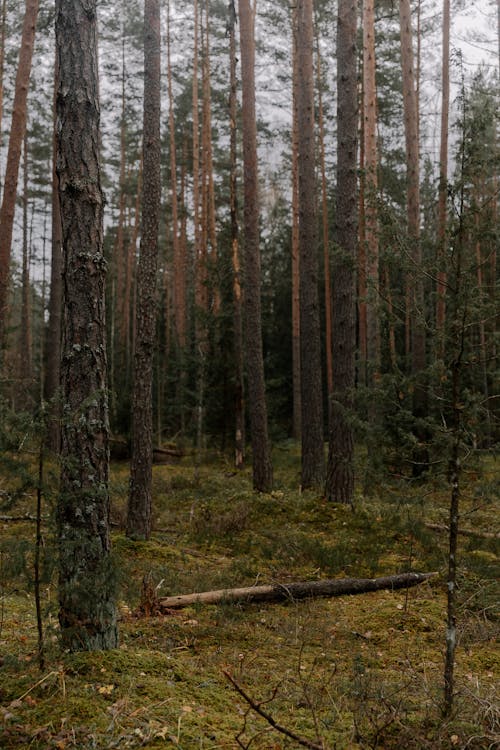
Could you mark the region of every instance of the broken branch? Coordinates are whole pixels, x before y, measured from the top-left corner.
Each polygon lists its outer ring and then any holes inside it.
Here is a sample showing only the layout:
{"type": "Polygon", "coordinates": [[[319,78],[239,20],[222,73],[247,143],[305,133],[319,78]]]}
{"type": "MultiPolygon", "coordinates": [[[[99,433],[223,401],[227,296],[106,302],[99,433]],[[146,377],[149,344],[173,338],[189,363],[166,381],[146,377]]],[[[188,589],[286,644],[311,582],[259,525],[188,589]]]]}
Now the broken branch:
{"type": "Polygon", "coordinates": [[[323,745],[319,745],[296,734],[292,731],[281,725],[268,713],[261,708],[261,704],[253,700],[234,679],[227,671],[223,670],[223,673],[236,690],[244,699],[255,712],[263,718],[277,731],[294,740],[299,744],[312,750],[324,750],[323,745]]]}

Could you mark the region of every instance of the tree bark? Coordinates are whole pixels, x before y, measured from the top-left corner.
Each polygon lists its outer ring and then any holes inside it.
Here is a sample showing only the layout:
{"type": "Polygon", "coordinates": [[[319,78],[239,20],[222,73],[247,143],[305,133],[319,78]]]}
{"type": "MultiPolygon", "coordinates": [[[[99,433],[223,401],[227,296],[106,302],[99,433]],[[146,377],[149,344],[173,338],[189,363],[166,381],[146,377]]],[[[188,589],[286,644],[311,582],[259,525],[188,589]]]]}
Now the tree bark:
{"type": "Polygon", "coordinates": [[[407,573],[371,579],[359,579],[353,578],[335,579],[256,586],[187,594],[161,598],[158,603],[160,609],[167,610],[186,607],[196,604],[215,604],[223,602],[277,602],[285,600],[294,600],[318,597],[331,597],[360,594],[387,589],[394,590],[407,588],[418,585],[436,574],[432,573],[407,573]]]}
{"type": "Polygon", "coordinates": [[[48,434],[47,443],[53,452],[58,452],[60,447],[60,403],[59,392],[61,344],[62,288],[62,233],[59,191],[59,182],[56,168],[57,148],[57,121],[56,112],[57,92],[59,84],[58,59],[57,54],[54,67],[53,142],[52,169],[52,227],[49,317],[46,335],[46,364],[44,390],[44,399],[49,402],[49,411],[47,423],[48,434]]]}
{"type": "Polygon", "coordinates": [[[302,465],[301,483],[303,488],[313,487],[317,488],[323,485],[325,471],[323,428],[322,379],[318,282],[318,251],[315,198],[316,185],[315,174],[314,109],[313,45],[313,11],[312,0],[297,0],[297,73],[298,77],[297,96],[299,212],[299,252],[300,344],[302,465]]]}
{"type": "Polygon", "coordinates": [[[152,388],[157,306],[156,280],[158,259],[158,235],[161,191],[160,166],[160,9],[159,0],[146,0],[144,11],[144,57],[145,73],[143,139],[143,157],[144,171],[142,201],[142,233],[137,282],[136,336],[135,342],[132,429],[132,453],[129,496],[127,516],[127,536],[137,539],[148,539],[151,532],[152,445],[153,421],[152,388]]]}
{"type": "Polygon", "coordinates": [[[106,341],[104,297],[106,268],[103,252],[103,198],[100,179],[99,150],[99,105],[95,0],[56,0],[56,41],[60,74],[57,98],[57,161],[64,255],[63,276],[64,290],[61,377],[62,403],[62,464],[60,490],[57,512],[59,557],[59,615],[63,644],[72,651],[115,648],[118,640],[114,585],[110,555],[108,475],[109,455],[109,434],[106,373],[106,341]]]}
{"type": "Polygon", "coordinates": [[[437,353],[441,360],[444,356],[444,342],[446,307],[446,287],[447,275],[445,264],[447,221],[447,194],[448,172],[448,131],[450,90],[449,69],[450,39],[450,0],[443,0],[442,65],[441,127],[439,197],[438,208],[438,259],[436,319],[437,353]]]}
{"type": "Polygon", "coordinates": [[[407,171],[407,212],[409,251],[411,264],[411,272],[407,273],[407,299],[409,318],[411,349],[411,373],[415,381],[413,395],[413,414],[417,424],[414,431],[418,444],[413,457],[414,475],[418,476],[424,471],[428,463],[424,432],[417,423],[426,416],[427,406],[427,394],[422,375],[426,365],[426,352],[423,277],[421,272],[422,262],[422,255],[420,239],[420,205],[418,111],[415,73],[414,68],[410,0],[400,0],[400,27],[405,135],[407,171]]]}
{"type": "Polygon", "coordinates": [[[293,111],[292,116],[292,235],[291,239],[292,289],[292,372],[293,394],[293,437],[298,441],[301,437],[301,393],[300,370],[300,308],[299,285],[300,272],[299,243],[299,198],[298,175],[298,134],[297,111],[298,85],[297,58],[297,7],[295,4],[292,9],[293,82],[292,80],[292,88],[293,111]]]}
{"type": "Polygon", "coordinates": [[[333,392],[332,334],[332,307],[330,264],[330,246],[326,168],[323,103],[323,86],[319,38],[317,34],[316,39],[317,55],[318,122],[319,153],[321,176],[322,235],[323,241],[324,294],[325,312],[325,341],[327,393],[329,401],[333,392]]]}
{"type": "Polygon", "coordinates": [[[230,132],[230,202],[232,265],[233,273],[233,307],[234,369],[235,447],[235,465],[238,469],[243,468],[245,457],[245,429],[244,384],[243,338],[242,298],[240,258],[238,212],[237,167],[237,131],[236,127],[237,113],[236,37],[235,29],[236,15],[234,0],[229,0],[228,15],[228,24],[230,47],[230,87],[229,110],[230,132]]]}
{"type": "Polygon", "coordinates": [[[365,215],[367,278],[367,354],[368,372],[371,384],[377,383],[380,370],[381,346],[380,337],[379,294],[379,253],[377,197],[378,185],[377,106],[375,70],[375,23],[374,0],[364,0],[363,11],[363,106],[364,124],[363,128],[365,169],[365,215]]]}
{"type": "Polygon", "coordinates": [[[26,0],[26,4],[19,57],[15,86],[15,91],[4,184],[3,198],[0,210],[0,355],[5,342],[6,327],[12,238],[19,168],[23,141],[26,128],[27,114],[27,100],[38,10],[38,0],[26,0]]]}
{"type": "Polygon", "coordinates": [[[175,132],[174,101],[172,82],[171,47],[170,34],[170,2],[167,3],[167,71],[169,115],[170,170],[171,174],[170,180],[171,186],[172,214],[173,271],[174,275],[173,291],[174,295],[174,317],[177,343],[182,352],[186,345],[186,264],[180,243],[178,214],[176,140],[175,132]]]}
{"type": "Polygon", "coordinates": [[[338,123],[336,232],[337,250],[334,260],[332,276],[333,280],[333,369],[334,391],[331,403],[330,436],[326,486],[326,495],[329,501],[352,504],[354,499],[353,436],[349,415],[352,403],[355,380],[355,266],[357,254],[357,145],[358,115],[356,38],[357,30],[357,0],[339,0],[338,15],[337,53],[338,65],[337,87],[338,97],[337,119],[338,123]]]}
{"type": "Polygon", "coordinates": [[[23,155],[23,193],[22,198],[23,220],[22,265],[22,293],[21,316],[20,347],[20,361],[19,374],[21,391],[19,397],[24,409],[28,408],[31,394],[32,378],[32,346],[31,323],[31,292],[29,266],[30,262],[30,252],[28,236],[28,139],[25,131],[23,155]]]}
{"type": "Polygon", "coordinates": [[[241,69],[242,73],[242,109],[244,188],[244,269],[245,273],[244,298],[246,344],[246,357],[253,466],[253,484],[255,489],[262,492],[270,491],[272,487],[272,466],[268,433],[261,317],[261,279],[257,156],[257,136],[255,106],[255,66],[254,13],[249,0],[239,0],[241,69]]]}
{"type": "Polygon", "coordinates": [[[6,18],[7,0],[2,0],[0,19],[1,26],[0,33],[0,145],[3,141],[3,133],[2,129],[3,121],[4,75],[5,59],[6,18]]]}

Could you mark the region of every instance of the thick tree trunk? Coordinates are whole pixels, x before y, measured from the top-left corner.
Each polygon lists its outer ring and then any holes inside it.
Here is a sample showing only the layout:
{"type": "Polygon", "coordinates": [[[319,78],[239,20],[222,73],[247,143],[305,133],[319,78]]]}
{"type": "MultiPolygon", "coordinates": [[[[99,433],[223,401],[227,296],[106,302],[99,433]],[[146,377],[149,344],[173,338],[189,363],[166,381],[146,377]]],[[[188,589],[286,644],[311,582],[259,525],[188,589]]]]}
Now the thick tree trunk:
{"type": "Polygon", "coordinates": [[[3,198],[0,210],[0,359],[2,349],[5,343],[12,239],[19,169],[23,140],[26,127],[27,113],[27,99],[38,10],[38,0],[26,0],[26,5],[15,86],[15,91],[4,184],[3,198]]]}
{"type": "Polygon", "coordinates": [[[160,167],[160,0],[146,0],[144,12],[144,54],[145,76],[144,99],[143,150],[144,176],[142,199],[142,233],[137,282],[136,337],[135,341],[132,427],[132,453],[129,498],[127,516],[127,537],[148,539],[151,532],[152,438],[153,426],[152,386],[157,306],[156,282],[158,257],[158,238],[161,188],[160,167]]]}
{"type": "Polygon", "coordinates": [[[297,73],[298,77],[297,98],[299,205],[299,229],[300,327],[301,409],[302,466],[301,483],[303,488],[323,486],[325,463],[324,457],[322,377],[318,281],[318,251],[315,198],[316,183],[315,176],[314,107],[313,42],[313,15],[312,0],[297,0],[297,73]]]}
{"type": "Polygon", "coordinates": [[[246,345],[246,358],[252,450],[253,454],[253,484],[255,489],[262,492],[272,489],[272,467],[268,434],[261,319],[261,273],[260,254],[256,119],[255,108],[255,68],[254,13],[249,0],[239,0],[241,69],[242,73],[242,113],[244,180],[244,269],[245,273],[244,298],[246,345]]]}
{"type": "Polygon", "coordinates": [[[215,604],[223,602],[276,602],[286,600],[294,601],[299,599],[319,597],[331,597],[360,594],[387,589],[392,590],[404,589],[418,585],[432,577],[436,573],[406,573],[372,579],[360,579],[352,578],[323,580],[247,587],[171,596],[159,599],[158,605],[160,609],[167,610],[186,607],[197,604],[215,604]]]}
{"type": "Polygon", "coordinates": [[[109,453],[108,446],[109,434],[107,399],[105,310],[104,306],[105,264],[103,253],[103,199],[100,181],[99,152],[99,106],[95,1],[56,0],[56,40],[60,75],[57,99],[58,144],[57,156],[64,256],[63,278],[64,284],[63,327],[64,334],[61,367],[62,414],[62,464],[60,494],[57,511],[59,554],[59,617],[64,645],[71,650],[96,650],[116,647],[118,639],[113,575],[110,556],[108,475],[109,453]]]}
{"type": "Polygon", "coordinates": [[[338,70],[337,82],[338,98],[337,118],[338,122],[336,240],[338,248],[333,267],[333,369],[334,391],[331,405],[330,434],[326,487],[326,495],[329,501],[352,504],[354,499],[353,436],[349,415],[352,404],[355,375],[356,324],[355,319],[355,266],[357,254],[357,145],[358,115],[356,38],[357,30],[357,0],[339,0],[337,48],[338,70]]]}

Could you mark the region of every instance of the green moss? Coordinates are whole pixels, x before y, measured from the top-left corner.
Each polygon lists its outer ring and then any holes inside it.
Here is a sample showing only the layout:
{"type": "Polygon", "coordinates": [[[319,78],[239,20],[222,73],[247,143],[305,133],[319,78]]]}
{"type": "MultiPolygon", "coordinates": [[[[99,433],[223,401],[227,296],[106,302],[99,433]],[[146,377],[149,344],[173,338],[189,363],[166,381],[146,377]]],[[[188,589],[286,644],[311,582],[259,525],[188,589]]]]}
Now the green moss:
{"type": "MultiPolygon", "coordinates": [[[[426,528],[426,522],[447,523],[447,494],[434,485],[380,487],[371,499],[359,498],[357,510],[329,505],[314,492],[298,492],[299,460],[295,443],[276,453],[276,491],[263,495],[252,492],[250,472],[233,474],[223,462],[202,467],[200,483],[196,484],[188,462],[154,469],[154,535],[149,542],[132,542],[118,529],[113,535],[113,554],[121,575],[121,647],[105,653],[61,654],[57,640],[56,581],[53,573],[43,587],[47,646],[46,670],[41,674],[37,668],[34,602],[29,590],[31,529],[26,523],[5,529],[4,572],[17,543],[24,542],[24,562],[14,577],[2,581],[0,696],[0,748],[158,748],[173,745],[185,749],[234,747],[248,708],[222,674],[227,669],[255,700],[272,700],[264,707],[281,723],[314,740],[317,728],[327,747],[348,750],[371,747],[445,750],[456,733],[462,746],[487,747],[494,731],[494,692],[500,665],[491,645],[495,632],[497,546],[494,539],[460,538],[460,581],[459,646],[457,656],[457,715],[445,723],[440,714],[446,602],[444,575],[414,589],[327,600],[192,608],[163,616],[145,618],[134,615],[145,573],[151,575],[159,595],[261,583],[341,576],[374,576],[412,569],[445,571],[447,536],[426,528]]],[[[496,519],[494,504],[485,501],[486,484],[475,493],[473,484],[464,492],[463,523],[488,531],[496,519]]],[[[246,719],[246,741],[258,750],[293,746],[251,712],[246,719]]],[[[112,468],[113,517],[124,519],[128,470],[122,465],[112,468]]]]}

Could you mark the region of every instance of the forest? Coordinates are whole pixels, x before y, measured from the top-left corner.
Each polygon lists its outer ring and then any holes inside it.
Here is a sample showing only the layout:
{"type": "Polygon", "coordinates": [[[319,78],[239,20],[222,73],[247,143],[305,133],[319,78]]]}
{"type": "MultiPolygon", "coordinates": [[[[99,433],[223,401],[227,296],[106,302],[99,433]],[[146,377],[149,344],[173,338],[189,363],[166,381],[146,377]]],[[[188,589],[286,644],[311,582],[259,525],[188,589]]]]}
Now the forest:
{"type": "Polygon", "coordinates": [[[319,750],[370,748],[495,748],[500,737],[498,614],[500,390],[498,272],[500,0],[87,0],[0,0],[0,748],[312,748],[319,750]]]}

